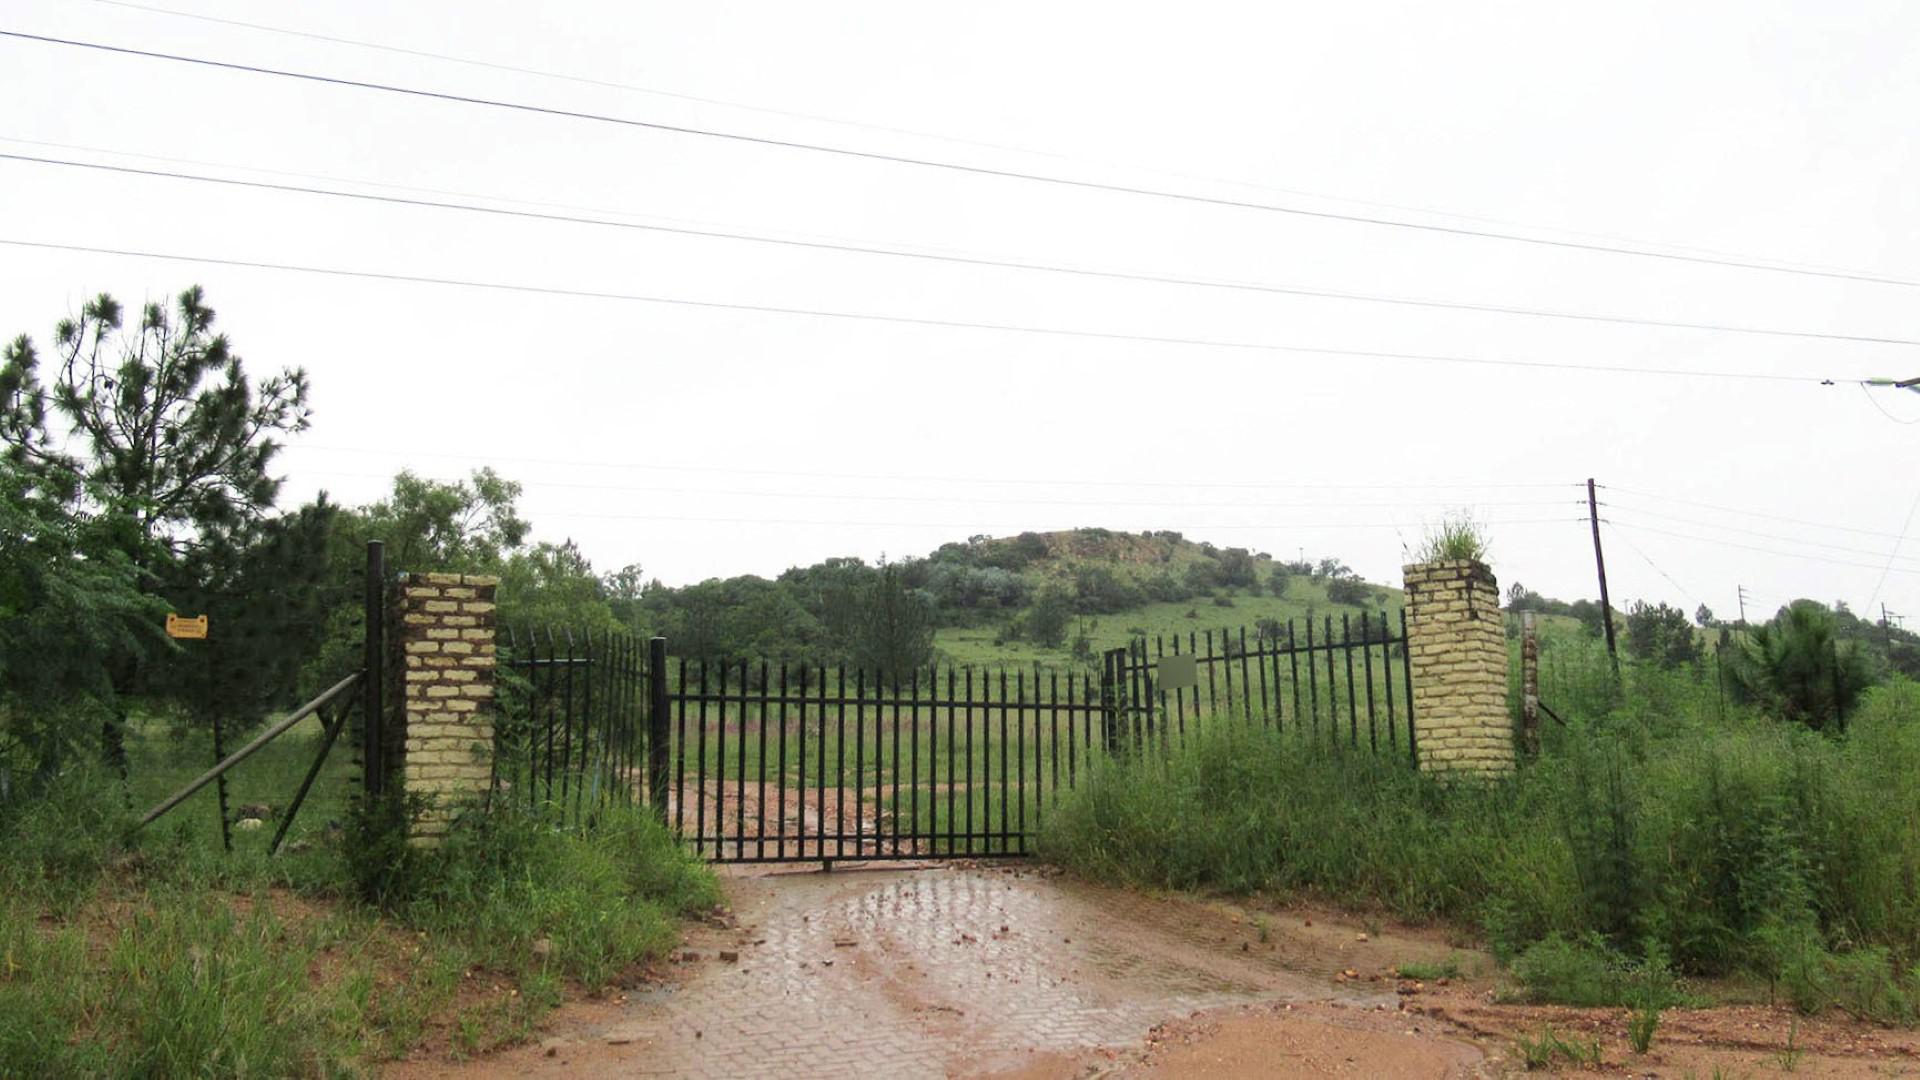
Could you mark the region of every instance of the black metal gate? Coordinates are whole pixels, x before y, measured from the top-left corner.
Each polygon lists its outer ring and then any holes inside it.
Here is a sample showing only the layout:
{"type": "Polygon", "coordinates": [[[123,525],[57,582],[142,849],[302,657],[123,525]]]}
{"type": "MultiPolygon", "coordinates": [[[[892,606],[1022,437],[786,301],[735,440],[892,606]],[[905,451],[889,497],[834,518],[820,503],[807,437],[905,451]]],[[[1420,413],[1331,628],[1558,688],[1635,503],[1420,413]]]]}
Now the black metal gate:
{"type": "Polygon", "coordinates": [[[577,825],[611,802],[650,805],[692,849],[715,862],[824,862],[1028,855],[1047,811],[1107,754],[1163,752],[1208,723],[1254,723],[1284,734],[1412,756],[1415,744],[1404,617],[1397,627],[1369,614],[1320,627],[1285,625],[1136,641],[1107,653],[1099,671],[934,666],[897,676],[819,665],[668,657],[666,640],[541,634],[504,637],[502,713],[496,736],[497,792],[577,825]]]}

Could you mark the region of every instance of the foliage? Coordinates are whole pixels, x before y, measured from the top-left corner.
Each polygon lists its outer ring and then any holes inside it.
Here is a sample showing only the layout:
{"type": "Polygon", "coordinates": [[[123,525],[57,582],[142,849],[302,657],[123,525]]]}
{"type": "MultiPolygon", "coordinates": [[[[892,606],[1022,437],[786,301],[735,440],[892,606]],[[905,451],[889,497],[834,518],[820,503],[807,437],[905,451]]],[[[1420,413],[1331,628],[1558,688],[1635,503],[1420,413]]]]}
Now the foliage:
{"type": "Polygon", "coordinates": [[[1637,600],[1629,607],[1626,623],[1626,645],[1628,654],[1636,659],[1655,663],[1664,668],[1675,668],[1698,658],[1699,650],[1694,629],[1682,610],[1662,603],[1656,605],[1637,600]]]}
{"type": "Polygon", "coordinates": [[[1329,602],[1344,605],[1357,606],[1365,604],[1373,595],[1371,589],[1362,581],[1354,576],[1330,578],[1326,586],[1326,592],[1329,602]]]}
{"type": "Polygon", "coordinates": [[[1887,1010],[1912,999],[1900,975],[1920,959],[1920,898],[1910,888],[1920,860],[1920,685],[1898,680],[1866,692],[1844,741],[1741,712],[1717,721],[1699,696],[1668,696],[1657,686],[1608,716],[1569,718],[1569,727],[1549,729],[1545,754],[1513,778],[1489,784],[1449,785],[1413,771],[1395,757],[1345,753],[1230,723],[1203,724],[1172,754],[1097,763],[1086,782],[1050,811],[1041,840],[1046,855],[1092,876],[1160,887],[1296,891],[1416,918],[1444,917],[1476,924],[1501,956],[1531,958],[1517,969],[1557,995],[1635,1003],[1632,991],[1667,968],[1701,976],[1743,971],[1809,986],[1807,1000],[1829,999],[1846,971],[1853,998],[1887,1010]],[[1857,958],[1875,947],[1886,950],[1875,962],[1857,958]],[[1865,977],[1884,970],[1891,984],[1865,977]]]}
{"type": "Polygon", "coordinates": [[[859,607],[859,621],[851,641],[844,643],[856,669],[899,679],[932,663],[934,622],[932,597],[923,590],[907,588],[900,566],[886,563],[871,577],[859,607]]]}
{"type": "MultiPolygon", "coordinates": [[[[0,430],[14,464],[28,469],[65,472],[90,482],[74,492],[97,510],[130,516],[138,540],[158,542],[176,554],[208,533],[238,527],[275,502],[280,481],[267,472],[280,447],[274,437],[304,430],[309,421],[307,376],[300,368],[283,371],[255,385],[225,335],[212,332],[216,315],[197,286],[180,292],[171,311],[159,303],[147,304],[134,331],[123,335],[121,304],[105,293],[84,304],[77,318],[60,320],[54,335],[60,371],[50,388],[37,381],[38,353],[25,335],[13,341],[0,361],[0,392],[10,396],[0,430]],[[67,424],[58,439],[45,426],[53,416],[67,424]],[[64,450],[69,441],[77,441],[85,456],[75,459],[64,450]]],[[[147,551],[130,551],[139,562],[147,551]]]]}
{"type": "Polygon", "coordinates": [[[721,899],[716,882],[705,865],[689,852],[644,808],[613,809],[582,833],[559,831],[538,814],[506,799],[492,809],[463,814],[445,843],[419,856],[406,883],[388,899],[408,924],[435,934],[453,934],[480,952],[479,960],[493,969],[521,974],[542,969],[596,988],[641,961],[662,956],[675,940],[674,916],[709,910],[721,899]],[[552,946],[543,956],[533,945],[543,938],[552,946]]]}
{"type": "Polygon", "coordinates": [[[168,647],[154,628],[165,611],[158,600],[141,592],[134,564],[101,531],[98,520],[71,514],[62,502],[48,497],[13,464],[0,461],[0,808],[17,797],[37,797],[109,716],[115,699],[112,678],[116,660],[154,654],[168,647]]]}
{"type": "MultiPolygon", "coordinates": [[[[259,541],[262,515],[275,503],[281,481],[269,473],[283,436],[305,430],[309,421],[307,375],[293,368],[254,382],[225,335],[214,332],[215,313],[197,286],[180,292],[171,308],[154,302],[143,307],[136,327],[123,328],[123,308],[105,293],[84,304],[77,317],[59,321],[53,338],[59,369],[49,384],[39,379],[39,356],[29,337],[19,336],[0,356],[0,439],[10,468],[24,474],[40,496],[58,500],[65,514],[97,523],[90,530],[102,541],[84,554],[110,568],[109,547],[133,570],[138,589],[179,598],[195,597],[231,579],[259,541]]],[[[109,758],[124,760],[124,730],[118,716],[140,673],[139,650],[108,652],[105,665],[114,700],[102,732],[109,758]]],[[[178,689],[179,680],[161,679],[162,691],[178,689]]],[[[234,663],[229,678],[247,665],[234,663]]]]}
{"type": "Polygon", "coordinates": [[[1870,659],[1859,643],[1839,641],[1834,613],[1811,601],[1798,601],[1782,610],[1770,623],[1754,628],[1731,656],[1728,668],[1739,696],[1785,718],[1819,730],[1841,725],[1876,677],[1870,659]]]}

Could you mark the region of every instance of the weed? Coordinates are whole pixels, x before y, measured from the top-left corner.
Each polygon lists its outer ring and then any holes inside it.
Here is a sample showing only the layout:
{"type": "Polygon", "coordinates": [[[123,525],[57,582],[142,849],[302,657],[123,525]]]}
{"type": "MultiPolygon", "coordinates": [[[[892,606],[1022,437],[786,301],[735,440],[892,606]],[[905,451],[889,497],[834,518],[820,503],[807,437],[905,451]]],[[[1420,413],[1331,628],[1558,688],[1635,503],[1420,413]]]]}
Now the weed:
{"type": "Polygon", "coordinates": [[[1441,979],[1452,979],[1459,978],[1461,974],[1459,956],[1449,956],[1446,960],[1438,962],[1410,962],[1397,965],[1396,970],[1400,978],[1429,982],[1441,979]]]}
{"type": "Polygon", "coordinates": [[[1797,1042],[1798,1018],[1794,1017],[1790,1022],[1789,1034],[1785,1048],[1774,1057],[1784,1072],[1795,1072],[1804,1053],[1803,1049],[1799,1047],[1797,1042]]]}
{"type": "Polygon", "coordinates": [[[1584,1043],[1564,1038],[1557,1034],[1550,1025],[1543,1025],[1538,1039],[1521,1036],[1516,1039],[1516,1047],[1526,1068],[1531,1071],[1551,1067],[1556,1059],[1563,1059],[1576,1066],[1599,1066],[1602,1061],[1602,1051],[1597,1039],[1591,1039],[1584,1043]]]}
{"type": "Polygon", "coordinates": [[[1635,1053],[1644,1054],[1650,1048],[1661,1017],[1661,1010],[1657,1007],[1642,1006],[1635,1008],[1630,1017],[1628,1028],[1630,1045],[1635,1053]]]}

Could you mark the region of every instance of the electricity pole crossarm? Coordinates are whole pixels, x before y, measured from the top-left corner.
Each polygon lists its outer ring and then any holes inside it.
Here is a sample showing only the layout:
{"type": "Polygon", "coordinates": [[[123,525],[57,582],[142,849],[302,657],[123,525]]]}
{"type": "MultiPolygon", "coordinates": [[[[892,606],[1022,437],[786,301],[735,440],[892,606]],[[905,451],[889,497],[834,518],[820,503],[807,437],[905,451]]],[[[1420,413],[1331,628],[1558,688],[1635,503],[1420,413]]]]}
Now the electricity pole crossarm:
{"type": "Polygon", "coordinates": [[[1867,379],[1862,381],[1864,386],[1907,389],[1920,394],[1920,377],[1904,379],[1878,378],[1867,379]]]}

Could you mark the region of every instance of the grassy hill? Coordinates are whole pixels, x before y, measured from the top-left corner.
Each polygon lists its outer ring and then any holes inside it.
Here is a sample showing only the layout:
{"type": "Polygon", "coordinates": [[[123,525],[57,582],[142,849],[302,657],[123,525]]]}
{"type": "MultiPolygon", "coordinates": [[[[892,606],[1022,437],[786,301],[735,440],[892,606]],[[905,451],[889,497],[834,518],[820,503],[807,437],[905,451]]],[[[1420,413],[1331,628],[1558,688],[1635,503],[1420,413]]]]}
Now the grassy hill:
{"type": "Polygon", "coordinates": [[[935,591],[940,593],[942,567],[1015,574],[1021,579],[1021,606],[941,604],[945,625],[936,633],[935,648],[954,661],[964,663],[1073,663],[1078,637],[1094,655],[1143,634],[1148,638],[1247,632],[1250,639],[1261,620],[1295,621],[1303,637],[1308,616],[1321,628],[1329,615],[1337,628],[1343,615],[1357,622],[1363,610],[1372,619],[1397,619],[1403,596],[1399,588],[1361,583],[1335,561],[1313,566],[1276,560],[1268,554],[1192,541],[1176,533],[1125,533],[1098,528],[976,539],[944,546],[929,557],[935,591]],[[1048,598],[1063,599],[1071,611],[1064,643],[1042,644],[1029,629],[1033,608],[1048,598]],[[1286,582],[1278,596],[1273,585],[1276,573],[1286,582]]]}

